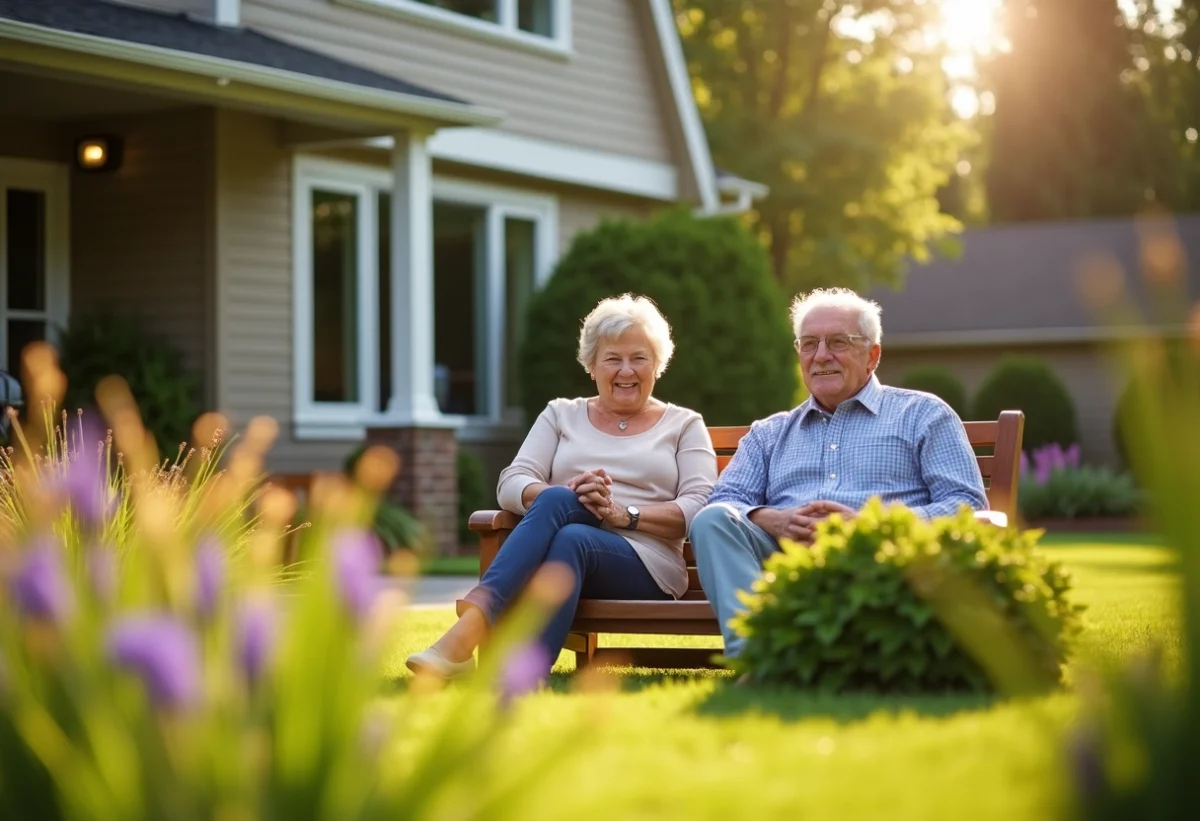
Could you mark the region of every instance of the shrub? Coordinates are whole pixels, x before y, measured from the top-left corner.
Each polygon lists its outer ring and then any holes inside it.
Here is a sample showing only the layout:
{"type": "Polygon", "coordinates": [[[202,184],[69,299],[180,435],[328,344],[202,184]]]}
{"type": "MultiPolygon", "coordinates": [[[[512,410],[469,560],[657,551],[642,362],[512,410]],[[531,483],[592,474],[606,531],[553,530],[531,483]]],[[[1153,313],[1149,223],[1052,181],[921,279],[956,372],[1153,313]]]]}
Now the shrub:
{"type": "Polygon", "coordinates": [[[875,498],[850,522],[834,515],[820,525],[812,548],[790,543],[766,560],[764,576],[746,597],[748,609],[735,619],[735,630],[746,639],[744,651],[731,665],[761,682],[792,684],[828,692],[859,690],[898,692],[982,691],[994,688],[1007,692],[1032,692],[1058,683],[1070,640],[1078,628],[1078,609],[1066,600],[1070,581],[1057,564],[1045,560],[1035,549],[1036,535],[976,522],[969,511],[926,523],[901,505],[884,508],[875,498]]]}
{"type": "Polygon", "coordinates": [[[143,423],[154,436],[160,453],[169,458],[175,454],[180,444],[191,438],[191,426],[200,413],[198,379],[183,370],[181,352],[167,341],[147,333],[140,322],[131,317],[106,312],[73,317],[59,344],[62,367],[67,379],[67,392],[62,403],[69,408],[95,408],[95,390],[103,377],[118,374],[126,381],[139,408],[143,423]]]}
{"type": "Polygon", "coordinates": [[[1023,451],[1021,461],[1018,501],[1022,516],[1027,520],[1055,518],[1120,517],[1134,516],[1140,511],[1142,495],[1129,474],[1116,472],[1107,468],[1080,465],[1078,445],[1065,450],[1055,443],[1033,451],[1031,460],[1023,451]]]}
{"type": "Polygon", "coordinates": [[[478,534],[470,530],[468,526],[469,516],[475,511],[494,507],[494,503],[489,501],[490,495],[487,488],[485,468],[481,460],[474,454],[461,448],[457,450],[458,496],[458,535],[460,545],[471,545],[478,542],[478,534]]]}
{"type": "Polygon", "coordinates": [[[937,365],[926,365],[911,369],[903,377],[900,386],[909,389],[924,391],[935,395],[945,401],[961,419],[967,411],[967,395],[961,380],[948,369],[937,365]]]}
{"type": "Polygon", "coordinates": [[[787,301],[774,282],[765,251],[741,224],[731,218],[697,218],[675,209],[646,222],[610,221],[577,236],[547,285],[532,298],[527,314],[527,331],[521,351],[521,387],[527,422],[531,423],[552,397],[590,395],[595,389],[576,359],[580,322],[600,299],[631,291],[654,299],[672,327],[675,356],[655,391],[659,397],[699,411],[710,425],[748,424],[752,420],[791,406],[797,387],[796,361],[787,313],[787,301]]]}
{"type": "MultiPolygon", "coordinates": [[[[405,507],[382,496],[376,500],[371,530],[381,541],[387,554],[392,555],[404,549],[420,554],[428,553],[431,548],[431,537],[428,527],[424,524],[405,507]]],[[[360,444],[349,453],[343,463],[343,471],[347,477],[354,477],[359,461],[366,449],[366,444],[360,444]]],[[[296,522],[305,521],[309,511],[298,511],[296,522]]]]}
{"type": "Polygon", "coordinates": [[[1078,442],[1076,417],[1073,401],[1061,380],[1048,365],[1038,358],[1011,356],[1002,359],[982,383],[972,406],[972,416],[979,420],[996,419],[1002,410],[1017,409],[1025,412],[1023,446],[1029,449],[1034,449],[1050,444],[1057,443],[1065,447],[1078,442]]]}
{"type": "Polygon", "coordinates": [[[177,471],[158,471],[144,452],[147,435],[123,402],[118,414],[106,414],[125,459],[109,477],[104,436],[73,441],[71,431],[26,439],[4,466],[0,586],[0,817],[62,819],[127,818],[523,818],[522,788],[554,774],[554,767],[578,743],[579,729],[566,727],[534,746],[506,731],[507,705],[527,684],[532,656],[511,652],[543,626],[558,594],[552,578],[540,576],[506,621],[474,682],[406,708],[381,700],[382,666],[393,644],[401,597],[375,585],[380,546],[366,531],[376,493],[390,481],[388,452],[366,453],[357,486],[339,477],[315,489],[309,572],[280,580],[271,550],[292,511],[284,489],[260,491],[262,458],[276,430],[273,419],[254,419],[228,457],[228,469],[185,484],[177,471]],[[247,549],[238,550],[210,525],[225,521],[246,522],[247,549]]]}

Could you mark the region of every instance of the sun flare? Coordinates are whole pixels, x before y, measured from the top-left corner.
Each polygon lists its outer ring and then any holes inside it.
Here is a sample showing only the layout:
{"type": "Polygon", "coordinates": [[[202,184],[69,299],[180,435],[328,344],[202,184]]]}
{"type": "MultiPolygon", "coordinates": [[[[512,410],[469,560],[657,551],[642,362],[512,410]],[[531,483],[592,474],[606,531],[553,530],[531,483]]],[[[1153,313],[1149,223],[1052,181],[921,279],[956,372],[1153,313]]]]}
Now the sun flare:
{"type": "Polygon", "coordinates": [[[999,13],[1001,0],[939,0],[940,34],[953,52],[984,53],[1000,46],[1001,34],[999,23],[999,13]]]}

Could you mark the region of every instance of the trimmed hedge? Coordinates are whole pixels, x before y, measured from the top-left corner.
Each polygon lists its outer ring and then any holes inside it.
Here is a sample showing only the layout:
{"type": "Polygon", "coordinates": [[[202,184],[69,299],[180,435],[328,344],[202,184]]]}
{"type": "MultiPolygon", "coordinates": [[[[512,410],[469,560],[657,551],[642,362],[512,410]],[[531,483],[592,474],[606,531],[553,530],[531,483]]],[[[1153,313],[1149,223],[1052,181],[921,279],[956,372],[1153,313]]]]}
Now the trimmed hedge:
{"type": "Polygon", "coordinates": [[[787,541],[765,562],[764,577],[753,584],[746,611],[734,617],[734,628],[745,640],[743,652],[728,665],[759,683],[793,685],[829,693],[856,691],[900,693],[980,692],[1031,693],[1059,685],[1071,642],[1080,629],[1080,607],[1067,600],[1071,582],[1058,563],[1047,560],[1035,547],[1040,531],[1021,532],[975,521],[970,511],[926,522],[901,505],[883,506],[876,497],[849,521],[836,514],[820,525],[812,547],[787,541]]]}
{"type": "Polygon", "coordinates": [[[927,392],[936,395],[948,404],[961,419],[967,411],[967,393],[961,380],[949,369],[938,365],[922,365],[909,370],[901,380],[900,387],[927,392]]]}
{"type": "Polygon", "coordinates": [[[1000,361],[981,385],[972,405],[972,418],[979,420],[996,419],[1002,410],[1019,409],[1026,414],[1022,449],[1031,451],[1048,444],[1058,444],[1065,447],[1078,442],[1076,412],[1070,395],[1062,381],[1042,359],[1020,356],[1007,356],[1000,361]]]}
{"type": "Polygon", "coordinates": [[[697,218],[685,211],[671,210],[645,222],[606,220],[594,229],[578,235],[546,286],[532,298],[526,316],[527,330],[521,352],[521,385],[527,424],[531,423],[552,398],[592,395],[594,387],[576,359],[580,323],[601,299],[630,291],[653,299],[671,326],[676,353],[654,392],[659,398],[699,411],[708,425],[748,424],[753,420],[790,407],[797,392],[797,372],[786,298],[774,282],[765,250],[740,223],[730,218],[697,218]]]}

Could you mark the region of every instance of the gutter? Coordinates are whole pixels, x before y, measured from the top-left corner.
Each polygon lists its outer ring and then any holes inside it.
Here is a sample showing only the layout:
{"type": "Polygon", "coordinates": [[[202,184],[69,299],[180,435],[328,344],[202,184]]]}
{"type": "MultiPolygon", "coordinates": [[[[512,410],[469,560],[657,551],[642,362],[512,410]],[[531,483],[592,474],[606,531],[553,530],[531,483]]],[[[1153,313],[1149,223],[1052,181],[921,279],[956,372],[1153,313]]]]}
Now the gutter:
{"type": "Polygon", "coordinates": [[[149,45],[77,33],[0,18],[0,41],[8,40],[159,69],[172,70],[213,79],[217,95],[232,82],[344,105],[353,105],[402,116],[419,117],[455,125],[494,125],[504,118],[503,112],[481,106],[443,101],[415,95],[387,91],[280,69],[149,45]]]}

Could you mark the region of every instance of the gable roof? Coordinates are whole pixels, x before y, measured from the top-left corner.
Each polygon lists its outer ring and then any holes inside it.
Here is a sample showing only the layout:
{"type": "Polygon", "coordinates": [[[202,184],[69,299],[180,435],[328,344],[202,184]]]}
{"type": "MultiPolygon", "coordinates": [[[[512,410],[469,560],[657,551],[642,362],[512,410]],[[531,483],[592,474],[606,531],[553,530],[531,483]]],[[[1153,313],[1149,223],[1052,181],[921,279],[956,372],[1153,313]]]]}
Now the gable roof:
{"type": "MultiPolygon", "coordinates": [[[[1080,293],[1078,274],[1097,258],[1115,261],[1124,277],[1126,291],[1137,303],[1140,315],[1151,321],[1141,259],[1143,237],[1134,218],[1104,220],[1010,225],[967,230],[962,236],[963,252],[959,259],[939,259],[927,265],[913,265],[900,292],[879,286],[868,294],[882,306],[885,344],[892,347],[1097,340],[1114,334],[1087,306],[1080,293]]],[[[1173,218],[1170,227],[1183,248],[1187,291],[1193,300],[1200,298],[1200,213],[1173,218]]]]}
{"type": "Polygon", "coordinates": [[[227,77],[234,75],[246,81],[256,80],[269,87],[289,81],[289,89],[322,97],[322,90],[335,94],[354,90],[374,92],[374,97],[402,108],[406,103],[414,114],[440,117],[456,123],[479,124],[495,122],[501,115],[476,107],[464,100],[288,43],[252,29],[216,25],[182,15],[94,0],[0,0],[0,42],[6,39],[38,43],[154,65],[172,53],[193,58],[176,67],[227,77]]]}

